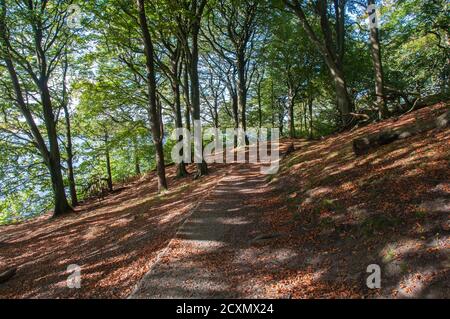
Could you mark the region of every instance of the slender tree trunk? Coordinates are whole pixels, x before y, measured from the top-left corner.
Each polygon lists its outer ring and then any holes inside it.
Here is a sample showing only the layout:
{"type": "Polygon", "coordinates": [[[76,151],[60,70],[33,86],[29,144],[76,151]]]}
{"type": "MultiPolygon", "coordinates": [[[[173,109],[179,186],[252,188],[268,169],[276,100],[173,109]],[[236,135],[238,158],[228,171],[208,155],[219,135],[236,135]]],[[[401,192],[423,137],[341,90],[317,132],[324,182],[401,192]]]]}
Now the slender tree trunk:
{"type": "Polygon", "coordinates": [[[275,103],[274,86],[273,79],[271,79],[271,120],[272,128],[276,127],[275,126],[275,103]]]}
{"type": "Polygon", "coordinates": [[[309,134],[309,138],[312,139],[313,139],[313,110],[312,112],[313,106],[313,100],[311,97],[308,99],[309,115],[309,134]]]}
{"type": "Polygon", "coordinates": [[[214,96],[214,124],[215,128],[219,128],[219,121],[218,106],[219,108],[218,95],[214,96]]]}
{"type": "Polygon", "coordinates": [[[134,137],[133,142],[134,155],[135,167],[135,175],[137,176],[141,175],[140,161],[139,152],[139,151],[136,139],[134,137]]]}
{"type": "MultiPolygon", "coordinates": [[[[175,122],[176,128],[183,128],[182,115],[181,108],[180,87],[178,79],[174,78],[172,81],[172,91],[174,96],[175,112],[175,122]]],[[[182,160],[182,162],[178,164],[177,171],[177,177],[184,177],[188,175],[188,173],[186,170],[185,164],[182,160]]],[[[174,60],[176,61],[172,61],[172,68],[171,73],[176,77],[178,74],[178,60],[174,60]]],[[[179,136],[179,142],[183,142],[183,136],[179,136]]]]}
{"type": "Polygon", "coordinates": [[[238,50],[237,65],[238,80],[237,84],[238,98],[238,110],[240,118],[237,126],[245,131],[246,129],[246,91],[245,68],[245,55],[242,50],[238,50]]]}
{"type": "MultiPolygon", "coordinates": [[[[384,80],[382,64],[381,57],[381,48],[379,38],[379,31],[376,25],[369,24],[370,29],[370,33],[371,53],[375,76],[375,87],[376,101],[377,107],[379,111],[379,118],[382,119],[388,117],[388,111],[386,105],[385,97],[384,92],[384,80]]],[[[368,5],[375,5],[375,0],[368,0],[368,5]]]]}
{"type": "Polygon", "coordinates": [[[147,77],[149,104],[148,109],[151,127],[152,136],[156,152],[156,159],[158,183],[158,190],[160,191],[167,190],[167,185],[165,173],[165,166],[164,159],[163,144],[160,127],[160,121],[156,97],[156,86],[154,62],[154,51],[151,36],[148,27],[144,4],[144,0],[137,0],[137,5],[139,17],[139,23],[142,35],[142,39],[144,46],[144,50],[146,59],[147,77]]]}
{"type": "Polygon", "coordinates": [[[261,79],[258,83],[257,93],[258,107],[258,116],[259,128],[263,127],[262,126],[262,109],[261,92],[261,79]]]}
{"type": "Polygon", "coordinates": [[[284,121],[284,110],[283,105],[280,101],[279,106],[278,115],[279,121],[279,125],[280,133],[281,137],[283,135],[284,121]]]}
{"type": "Polygon", "coordinates": [[[71,203],[72,207],[78,206],[78,199],[76,190],[76,186],[74,174],[73,161],[73,150],[71,129],[71,125],[70,116],[68,108],[68,103],[66,82],[66,78],[68,65],[67,58],[67,53],[65,53],[64,67],[63,72],[63,100],[62,104],[64,112],[66,128],[66,134],[67,144],[66,148],[67,158],[68,174],[69,188],[71,199],[71,203]]]}
{"type": "MultiPolygon", "coordinates": [[[[186,126],[187,130],[191,131],[191,116],[190,112],[191,108],[190,97],[189,73],[189,72],[188,68],[186,63],[183,69],[183,72],[184,90],[183,89],[186,108],[185,109],[185,118],[186,126]]],[[[186,62],[186,57],[185,60],[186,62]]]]}
{"type": "MultiPolygon", "coordinates": [[[[193,119],[199,123],[201,123],[200,113],[200,95],[199,88],[198,65],[198,36],[200,25],[200,21],[197,21],[192,28],[191,40],[192,50],[190,57],[190,62],[189,64],[190,68],[191,90],[191,99],[193,111],[193,119]]],[[[203,176],[208,174],[208,170],[206,162],[203,159],[202,163],[197,163],[197,167],[196,178],[203,176]]],[[[195,129],[200,129],[194,127],[194,133],[196,135],[195,129]]],[[[203,152],[203,147],[201,144],[201,148],[203,152]]]]}
{"type": "Polygon", "coordinates": [[[291,138],[295,138],[295,133],[294,106],[294,96],[292,90],[292,89],[290,86],[288,93],[288,106],[289,126],[289,135],[291,138]]]}
{"type": "Polygon", "coordinates": [[[304,103],[303,106],[303,117],[305,129],[305,134],[306,134],[308,130],[307,117],[307,103],[304,103]]]}
{"type": "Polygon", "coordinates": [[[73,161],[73,149],[71,131],[70,115],[68,109],[67,103],[64,103],[63,106],[65,116],[66,128],[67,150],[66,148],[67,155],[68,177],[69,183],[69,187],[71,198],[71,203],[72,207],[78,206],[78,201],[74,174],[73,161]]]}
{"type": "Polygon", "coordinates": [[[106,163],[107,179],[108,191],[111,192],[113,191],[112,170],[111,167],[110,153],[109,146],[109,137],[107,133],[105,133],[104,141],[105,143],[105,153],[106,163]]]}

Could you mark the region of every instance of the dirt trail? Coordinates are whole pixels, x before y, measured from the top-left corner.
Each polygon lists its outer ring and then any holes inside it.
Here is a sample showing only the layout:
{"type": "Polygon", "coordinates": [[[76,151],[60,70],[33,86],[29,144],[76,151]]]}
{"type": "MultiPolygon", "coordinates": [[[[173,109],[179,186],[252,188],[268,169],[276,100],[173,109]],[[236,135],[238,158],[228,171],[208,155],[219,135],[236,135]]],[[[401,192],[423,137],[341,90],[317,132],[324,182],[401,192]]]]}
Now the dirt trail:
{"type": "MultiPolygon", "coordinates": [[[[228,173],[216,186],[210,194],[195,210],[192,214],[180,228],[176,236],[170,243],[167,249],[140,282],[129,298],[228,298],[239,297],[240,293],[236,288],[237,284],[224,268],[233,271],[235,257],[243,247],[251,245],[253,236],[257,231],[257,221],[259,214],[245,203],[247,199],[251,198],[255,199],[267,188],[266,175],[260,174],[260,165],[244,164],[237,164],[232,166],[228,173]],[[215,265],[219,259],[220,265],[215,265]]],[[[236,266],[236,272],[241,270],[236,266]]]]}

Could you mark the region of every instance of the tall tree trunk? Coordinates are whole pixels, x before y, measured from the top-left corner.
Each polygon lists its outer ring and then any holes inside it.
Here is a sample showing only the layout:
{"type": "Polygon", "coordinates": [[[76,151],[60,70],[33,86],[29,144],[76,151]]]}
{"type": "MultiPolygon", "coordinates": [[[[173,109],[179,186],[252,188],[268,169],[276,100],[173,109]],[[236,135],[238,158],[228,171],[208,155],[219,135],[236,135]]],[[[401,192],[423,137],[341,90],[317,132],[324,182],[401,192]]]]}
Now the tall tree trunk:
{"type": "Polygon", "coordinates": [[[275,101],[274,86],[273,79],[271,79],[271,109],[272,113],[271,116],[271,120],[272,128],[276,127],[275,126],[275,101]]]}
{"type": "Polygon", "coordinates": [[[151,36],[148,27],[144,4],[144,0],[136,0],[139,18],[139,23],[142,35],[142,39],[144,47],[144,51],[146,59],[147,79],[149,102],[148,111],[153,141],[155,146],[158,183],[158,191],[167,190],[167,183],[165,173],[165,168],[163,146],[160,127],[160,120],[156,98],[156,86],[154,62],[154,51],[151,36]]]}
{"type": "Polygon", "coordinates": [[[294,106],[294,95],[291,87],[289,87],[288,94],[288,106],[289,126],[289,135],[291,138],[295,138],[295,133],[294,106]]]}
{"type": "Polygon", "coordinates": [[[312,139],[313,139],[313,110],[312,112],[313,106],[313,100],[310,96],[308,100],[309,114],[309,133],[309,138],[312,139]]]}
{"type": "MultiPolygon", "coordinates": [[[[178,72],[178,59],[173,61],[172,62],[172,68],[171,73],[176,77],[171,81],[173,96],[174,94],[175,117],[175,122],[176,128],[183,128],[182,113],[181,109],[180,86],[177,78],[178,72]]],[[[188,173],[186,170],[185,164],[182,160],[182,162],[178,164],[177,171],[177,177],[184,177],[188,175],[188,173]]],[[[179,136],[179,142],[183,142],[183,136],[179,136]]]]}
{"type": "Polygon", "coordinates": [[[247,100],[246,95],[247,88],[246,90],[245,67],[245,54],[242,50],[238,50],[237,55],[237,65],[238,81],[237,85],[238,101],[238,110],[240,118],[237,126],[245,131],[246,129],[246,104],[247,100]]]}
{"type": "Polygon", "coordinates": [[[307,133],[308,129],[307,118],[307,103],[304,103],[303,106],[303,117],[305,129],[305,133],[307,133]]]}
{"type": "MultiPolygon", "coordinates": [[[[183,90],[186,108],[185,109],[185,118],[186,126],[187,130],[191,131],[191,116],[190,112],[191,108],[190,97],[189,73],[188,69],[187,64],[185,64],[183,70],[183,79],[184,85],[183,83],[184,88],[183,90]]],[[[185,60],[186,62],[186,57],[185,60]]]]}
{"type": "Polygon", "coordinates": [[[137,176],[141,175],[140,161],[139,152],[139,151],[136,139],[134,137],[133,142],[134,159],[135,163],[135,175],[137,176]]]}
{"type": "Polygon", "coordinates": [[[279,102],[278,105],[279,106],[278,115],[279,125],[280,133],[281,137],[283,135],[284,121],[284,110],[283,103],[279,102]]]}
{"type": "Polygon", "coordinates": [[[258,83],[257,92],[258,110],[258,118],[259,128],[263,127],[262,126],[262,109],[261,92],[261,84],[262,80],[261,79],[258,83]]]}
{"type": "Polygon", "coordinates": [[[71,203],[72,207],[78,206],[78,200],[75,181],[73,163],[73,150],[71,130],[71,125],[70,116],[68,108],[68,98],[66,82],[66,78],[68,66],[67,56],[67,52],[65,52],[64,66],[63,71],[63,93],[62,91],[63,99],[62,104],[64,112],[66,128],[66,134],[67,144],[66,148],[68,173],[69,188],[71,199],[71,203]]]}
{"type": "MultiPolygon", "coordinates": [[[[375,87],[376,101],[377,107],[379,111],[379,118],[382,119],[388,117],[388,110],[387,110],[384,92],[384,78],[381,57],[381,50],[379,38],[379,31],[377,25],[369,22],[370,32],[371,54],[375,77],[375,87]]],[[[375,5],[375,0],[368,0],[368,6],[375,5]]]]}
{"type": "Polygon", "coordinates": [[[110,155],[109,142],[109,138],[108,133],[105,133],[104,139],[105,147],[106,168],[107,174],[107,179],[108,191],[111,192],[113,191],[113,186],[112,173],[110,155]]]}
{"type": "Polygon", "coordinates": [[[54,193],[55,208],[54,212],[54,216],[60,215],[72,210],[72,209],[67,200],[61,169],[61,159],[56,127],[56,123],[53,111],[49,88],[47,83],[48,79],[43,75],[40,80],[40,89],[42,106],[44,111],[44,119],[47,132],[49,148],[49,167],[54,193]]]}
{"type": "Polygon", "coordinates": [[[331,58],[325,58],[326,62],[331,72],[335,87],[336,97],[337,106],[341,116],[341,123],[343,127],[349,126],[351,119],[351,113],[353,106],[352,102],[348,93],[346,81],[342,70],[331,58]]]}
{"type": "MultiPolygon", "coordinates": [[[[191,98],[193,113],[193,119],[199,123],[200,123],[200,127],[194,127],[194,135],[198,133],[195,132],[196,129],[201,129],[200,106],[199,78],[198,75],[198,36],[200,25],[200,17],[198,17],[198,21],[196,21],[192,27],[191,34],[191,42],[192,50],[190,56],[190,62],[189,64],[190,68],[191,90],[191,98]]],[[[203,159],[202,163],[197,163],[197,167],[196,178],[203,176],[208,174],[208,170],[206,162],[203,159]]],[[[203,145],[201,145],[201,150],[203,153],[203,145]]],[[[202,137],[200,142],[202,144],[202,137]]]]}
{"type": "Polygon", "coordinates": [[[70,194],[71,196],[71,203],[72,207],[78,206],[78,200],[75,181],[73,163],[73,149],[71,131],[70,115],[68,109],[67,103],[64,103],[63,106],[65,116],[66,128],[67,150],[66,148],[67,155],[68,177],[70,194]]]}

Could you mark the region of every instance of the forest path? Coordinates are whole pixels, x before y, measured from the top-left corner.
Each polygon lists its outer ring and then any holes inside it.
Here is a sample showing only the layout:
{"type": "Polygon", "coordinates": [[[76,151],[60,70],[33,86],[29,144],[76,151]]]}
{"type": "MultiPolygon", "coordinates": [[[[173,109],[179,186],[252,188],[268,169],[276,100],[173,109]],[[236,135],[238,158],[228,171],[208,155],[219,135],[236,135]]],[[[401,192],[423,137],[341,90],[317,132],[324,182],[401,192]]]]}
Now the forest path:
{"type": "Polygon", "coordinates": [[[176,236],[169,244],[158,260],[143,278],[129,298],[231,298],[240,296],[234,279],[241,270],[242,265],[236,258],[239,254],[240,250],[252,245],[252,240],[257,232],[258,218],[260,214],[257,209],[245,204],[248,199],[254,199],[260,196],[263,201],[263,194],[267,187],[267,175],[261,174],[260,170],[261,166],[256,164],[233,164],[227,175],[222,178],[208,196],[194,211],[191,215],[179,229],[176,236]]]}

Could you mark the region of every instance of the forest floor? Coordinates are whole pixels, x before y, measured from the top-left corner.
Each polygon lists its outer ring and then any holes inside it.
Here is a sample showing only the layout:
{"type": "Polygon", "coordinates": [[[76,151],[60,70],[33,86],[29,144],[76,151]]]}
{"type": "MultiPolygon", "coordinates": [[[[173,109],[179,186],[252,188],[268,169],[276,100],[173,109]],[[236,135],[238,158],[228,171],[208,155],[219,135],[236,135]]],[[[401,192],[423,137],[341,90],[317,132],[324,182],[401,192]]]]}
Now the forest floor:
{"type": "Polygon", "coordinates": [[[76,213],[62,218],[52,219],[47,215],[25,223],[0,227],[0,270],[12,266],[18,267],[17,275],[0,286],[0,298],[126,298],[190,297],[333,298],[386,298],[450,297],[450,129],[428,131],[378,148],[363,156],[354,156],[351,142],[355,138],[387,128],[407,126],[416,121],[436,116],[448,109],[448,104],[440,103],[395,119],[388,120],[316,141],[283,140],[282,149],[293,142],[297,150],[283,159],[280,171],[277,175],[261,175],[257,164],[210,165],[211,174],[193,182],[192,178],[175,179],[173,166],[168,170],[170,191],[163,195],[155,195],[156,184],[153,173],[127,184],[115,186],[119,190],[101,200],[90,200],[78,208],[76,213]],[[70,263],[81,266],[81,289],[70,289],[66,287],[67,267],[70,263]],[[381,267],[381,289],[370,289],[366,286],[367,266],[375,263],[381,267]]]}

